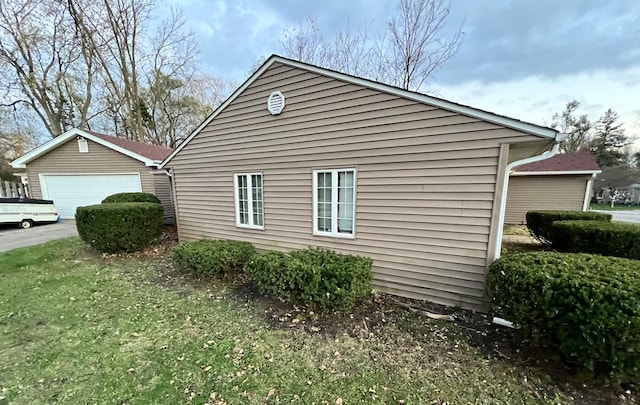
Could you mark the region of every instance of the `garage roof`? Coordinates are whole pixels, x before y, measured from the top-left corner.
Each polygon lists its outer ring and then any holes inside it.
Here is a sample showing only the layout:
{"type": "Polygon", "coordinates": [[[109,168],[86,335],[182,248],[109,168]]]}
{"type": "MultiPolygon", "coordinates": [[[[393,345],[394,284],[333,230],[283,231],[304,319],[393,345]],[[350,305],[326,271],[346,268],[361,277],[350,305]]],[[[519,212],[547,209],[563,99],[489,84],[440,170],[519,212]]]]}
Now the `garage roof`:
{"type": "Polygon", "coordinates": [[[114,136],[90,131],[81,130],[76,128],[68,131],[61,135],[39,146],[26,154],[11,162],[12,168],[25,168],[27,163],[32,161],[74,138],[83,137],[142,162],[147,166],[156,166],[171,153],[173,149],[161,146],[135,141],[114,136]]]}
{"type": "Polygon", "coordinates": [[[597,163],[595,157],[588,151],[578,151],[580,152],[555,154],[553,157],[517,167],[512,175],[541,175],[564,174],[593,174],[601,173],[601,169],[597,163]]]}

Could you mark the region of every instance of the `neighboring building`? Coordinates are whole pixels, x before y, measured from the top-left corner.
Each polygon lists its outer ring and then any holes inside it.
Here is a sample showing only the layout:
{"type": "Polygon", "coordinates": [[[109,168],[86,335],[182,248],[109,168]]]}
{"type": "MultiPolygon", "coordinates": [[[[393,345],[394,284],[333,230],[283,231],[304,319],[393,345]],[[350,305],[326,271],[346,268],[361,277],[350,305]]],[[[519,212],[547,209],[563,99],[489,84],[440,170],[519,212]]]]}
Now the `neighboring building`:
{"type": "Polygon", "coordinates": [[[248,241],[260,249],[289,250],[317,246],[373,258],[374,285],[379,291],[451,305],[486,309],[485,276],[489,264],[499,255],[509,163],[534,156],[555,146],[562,137],[554,130],[421,94],[279,57],[273,55],[159,166],[172,168],[179,236],[181,241],[224,238],[248,241]]]}
{"type": "Polygon", "coordinates": [[[167,172],[157,170],[158,164],[171,153],[173,149],[78,129],[72,129],[29,152],[12,162],[12,167],[25,170],[27,176],[32,198],[41,198],[53,200],[62,218],[74,218],[76,207],[100,203],[105,196],[120,192],[147,192],[156,194],[162,200],[165,211],[165,221],[173,222],[174,210],[172,204],[170,178],[167,172]]]}
{"type": "Polygon", "coordinates": [[[509,185],[505,218],[505,224],[526,224],[526,212],[533,210],[587,210],[592,196],[594,179],[601,171],[595,159],[589,151],[559,154],[547,159],[517,167],[511,174],[509,185]]]}

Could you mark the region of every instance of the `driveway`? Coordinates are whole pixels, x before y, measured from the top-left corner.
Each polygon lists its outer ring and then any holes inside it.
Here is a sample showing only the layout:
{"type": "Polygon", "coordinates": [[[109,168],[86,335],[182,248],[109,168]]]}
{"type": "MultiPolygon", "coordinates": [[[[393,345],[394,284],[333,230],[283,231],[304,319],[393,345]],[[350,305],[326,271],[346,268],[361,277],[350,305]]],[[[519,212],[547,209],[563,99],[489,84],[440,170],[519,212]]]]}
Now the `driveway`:
{"type": "Polygon", "coordinates": [[[78,235],[75,222],[74,220],[64,220],[58,223],[43,225],[38,225],[28,229],[18,229],[15,227],[6,227],[0,228],[0,252],[8,251],[17,248],[40,244],[48,241],[70,237],[78,235]]]}
{"type": "Polygon", "coordinates": [[[640,223],[640,210],[622,211],[613,211],[593,210],[596,212],[604,213],[612,215],[612,220],[616,221],[632,223],[640,223]]]}

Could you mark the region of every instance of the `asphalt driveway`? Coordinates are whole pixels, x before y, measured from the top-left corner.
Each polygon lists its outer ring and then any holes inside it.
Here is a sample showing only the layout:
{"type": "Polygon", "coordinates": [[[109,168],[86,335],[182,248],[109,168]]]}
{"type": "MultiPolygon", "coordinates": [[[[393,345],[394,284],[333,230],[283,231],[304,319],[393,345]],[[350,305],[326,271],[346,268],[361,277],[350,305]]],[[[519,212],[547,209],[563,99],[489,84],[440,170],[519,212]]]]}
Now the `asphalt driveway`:
{"type": "Polygon", "coordinates": [[[78,235],[75,222],[74,220],[63,220],[62,222],[44,225],[38,225],[28,229],[19,229],[14,226],[3,226],[0,230],[0,252],[8,251],[17,248],[40,244],[48,241],[70,237],[78,235]]]}

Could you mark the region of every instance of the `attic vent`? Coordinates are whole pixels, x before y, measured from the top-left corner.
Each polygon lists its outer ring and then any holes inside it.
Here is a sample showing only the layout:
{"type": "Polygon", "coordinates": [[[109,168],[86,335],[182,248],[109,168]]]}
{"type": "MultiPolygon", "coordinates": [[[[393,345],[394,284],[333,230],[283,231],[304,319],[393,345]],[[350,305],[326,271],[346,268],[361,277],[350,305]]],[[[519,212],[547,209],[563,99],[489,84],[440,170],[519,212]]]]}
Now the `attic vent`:
{"type": "Polygon", "coordinates": [[[88,144],[87,140],[83,137],[78,137],[78,149],[80,153],[88,153],[89,151],[88,144]]]}
{"type": "Polygon", "coordinates": [[[268,99],[267,106],[269,111],[272,115],[276,115],[280,114],[283,110],[285,106],[285,97],[280,91],[276,91],[271,93],[268,99]]]}

